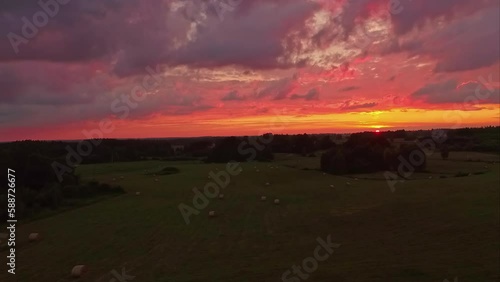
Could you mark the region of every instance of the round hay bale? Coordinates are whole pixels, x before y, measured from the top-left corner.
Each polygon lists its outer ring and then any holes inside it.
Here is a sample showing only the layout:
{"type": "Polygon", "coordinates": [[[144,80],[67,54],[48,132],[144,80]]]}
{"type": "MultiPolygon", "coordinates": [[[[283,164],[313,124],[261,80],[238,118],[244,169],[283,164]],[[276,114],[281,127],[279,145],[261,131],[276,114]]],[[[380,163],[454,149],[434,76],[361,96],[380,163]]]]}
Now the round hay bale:
{"type": "Polygon", "coordinates": [[[120,179],[123,180],[124,178],[124,176],[120,176],[120,179]]]}
{"type": "Polygon", "coordinates": [[[215,217],[216,216],[215,211],[209,211],[209,217],[215,217]]]}
{"type": "Polygon", "coordinates": [[[266,181],[265,186],[270,186],[270,184],[271,183],[267,182],[266,181]]]}
{"type": "Polygon", "coordinates": [[[224,194],[219,194],[219,199],[224,199],[224,194]]]}
{"type": "Polygon", "coordinates": [[[432,176],[429,176],[429,179],[432,179],[432,176]]]}
{"type": "Polygon", "coordinates": [[[351,183],[350,182],[346,182],[346,183],[347,186],[351,186],[351,183]]]}
{"type": "Polygon", "coordinates": [[[275,205],[279,205],[280,204],[280,200],[279,199],[275,199],[274,202],[275,205]]]}
{"type": "Polygon", "coordinates": [[[159,178],[158,180],[156,177],[155,182],[159,182],[159,178]]]}
{"type": "Polygon", "coordinates": [[[135,196],[138,196],[142,194],[139,192],[134,193],[137,195],[135,196]]]}
{"type": "Polygon", "coordinates": [[[331,188],[335,188],[335,187],[332,183],[330,186],[331,188]]]}
{"type": "Polygon", "coordinates": [[[78,265],[74,266],[71,272],[71,276],[75,278],[78,278],[85,274],[88,270],[88,268],[84,265],[78,265]]]}
{"type": "Polygon", "coordinates": [[[40,240],[41,238],[40,234],[38,233],[31,233],[28,238],[30,242],[35,242],[40,240]]]}
{"type": "Polygon", "coordinates": [[[265,196],[261,196],[261,201],[266,201],[267,199],[267,197],[265,196]]]}
{"type": "Polygon", "coordinates": [[[112,181],[116,181],[116,178],[113,178],[112,181]]]}
{"type": "Polygon", "coordinates": [[[257,169],[256,172],[257,172],[261,171],[257,169]]]}

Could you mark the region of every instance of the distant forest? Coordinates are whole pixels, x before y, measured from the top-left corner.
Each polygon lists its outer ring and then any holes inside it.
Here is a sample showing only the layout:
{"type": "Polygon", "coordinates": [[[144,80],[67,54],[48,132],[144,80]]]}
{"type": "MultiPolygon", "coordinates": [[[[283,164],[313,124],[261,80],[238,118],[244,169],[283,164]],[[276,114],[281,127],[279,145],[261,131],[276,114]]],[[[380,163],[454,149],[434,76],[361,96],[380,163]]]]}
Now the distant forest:
{"type": "MultiPolygon", "coordinates": [[[[113,139],[70,141],[38,141],[28,140],[5,143],[0,143],[0,163],[21,168],[26,166],[30,159],[37,158],[48,161],[55,160],[66,162],[65,158],[69,155],[74,155],[79,164],[134,161],[147,160],[200,160],[212,162],[226,162],[232,157],[237,161],[245,160],[236,153],[238,145],[246,140],[259,139],[259,136],[246,136],[242,137],[212,137],[165,139],[113,139]],[[228,157],[221,156],[227,153],[228,157]]],[[[362,134],[374,134],[374,132],[364,132],[353,134],[321,134],[271,135],[270,142],[260,141],[266,148],[257,150],[265,152],[255,160],[272,160],[272,153],[288,153],[306,155],[313,154],[318,151],[330,149],[333,145],[346,142],[351,135],[362,134]]],[[[491,152],[499,153],[500,135],[500,126],[491,127],[451,129],[443,129],[447,136],[446,143],[450,151],[468,151],[491,152]]],[[[414,141],[426,139],[432,136],[432,130],[424,130],[412,131],[399,130],[376,133],[391,142],[398,141],[414,141]]],[[[252,146],[252,142],[248,142],[248,146],[252,146]]]]}
{"type": "MultiPolygon", "coordinates": [[[[326,172],[336,174],[363,172],[385,169],[390,170],[397,166],[397,155],[407,155],[419,149],[415,146],[418,142],[433,139],[433,130],[408,131],[398,130],[382,132],[366,132],[351,134],[316,134],[274,135],[270,133],[259,136],[186,138],[174,139],[128,139],[124,140],[112,139],[72,141],[39,141],[27,140],[0,144],[0,162],[5,170],[9,168],[16,171],[16,191],[17,197],[16,208],[20,217],[33,215],[44,209],[55,209],[61,206],[69,205],[79,199],[123,193],[123,189],[94,181],[83,183],[75,173],[75,168],[82,164],[155,160],[166,161],[187,160],[219,163],[233,161],[272,161],[276,153],[296,154],[308,157],[321,157],[321,169],[326,172]]],[[[452,151],[475,151],[500,153],[500,127],[484,127],[443,130],[445,139],[436,146],[444,159],[452,151]]],[[[7,181],[1,181],[0,202],[7,203],[7,181]]],[[[5,209],[1,209],[0,216],[2,220],[6,219],[5,209]]],[[[425,163],[419,169],[425,169],[425,163]]]]}

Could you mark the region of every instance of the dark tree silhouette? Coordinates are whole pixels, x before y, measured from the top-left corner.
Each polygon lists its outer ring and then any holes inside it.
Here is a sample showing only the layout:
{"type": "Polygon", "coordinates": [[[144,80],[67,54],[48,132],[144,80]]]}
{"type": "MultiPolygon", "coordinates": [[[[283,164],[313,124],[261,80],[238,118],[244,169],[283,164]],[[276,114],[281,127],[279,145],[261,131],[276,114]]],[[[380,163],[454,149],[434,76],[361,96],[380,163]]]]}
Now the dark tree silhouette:
{"type": "Polygon", "coordinates": [[[447,160],[449,156],[449,148],[447,144],[443,144],[440,149],[440,153],[443,160],[447,160]]]}

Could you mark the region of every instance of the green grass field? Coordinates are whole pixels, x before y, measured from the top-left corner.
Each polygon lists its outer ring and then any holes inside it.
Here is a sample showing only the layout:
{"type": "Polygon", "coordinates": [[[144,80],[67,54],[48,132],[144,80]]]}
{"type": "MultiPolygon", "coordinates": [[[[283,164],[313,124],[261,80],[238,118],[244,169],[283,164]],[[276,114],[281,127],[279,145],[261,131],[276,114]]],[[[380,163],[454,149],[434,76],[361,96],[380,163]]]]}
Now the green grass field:
{"type": "MultiPolygon", "coordinates": [[[[73,265],[86,264],[90,271],[77,281],[112,281],[111,271],[125,268],[134,281],[173,282],[235,282],[254,282],[281,281],[282,273],[313,255],[317,238],[331,235],[332,241],[342,245],[325,261],[321,262],[307,281],[393,281],[408,282],[417,281],[440,282],[457,277],[459,282],[494,281],[500,280],[499,267],[499,185],[500,181],[499,164],[486,163],[498,160],[498,155],[453,153],[446,162],[435,155],[429,158],[428,172],[414,175],[411,180],[397,184],[394,194],[380,174],[345,177],[326,175],[319,171],[319,158],[305,158],[280,154],[274,163],[243,163],[241,175],[231,177],[230,183],[222,192],[226,199],[211,199],[208,207],[191,217],[190,225],[186,225],[178,208],[179,203],[192,205],[193,187],[203,188],[209,181],[208,172],[225,169],[225,165],[205,164],[194,162],[168,162],[152,161],[79,166],[78,172],[83,178],[112,183],[112,178],[126,190],[127,194],[17,226],[17,266],[15,279],[4,271],[0,274],[0,281],[75,281],[69,276],[73,265]],[[180,173],[170,175],[154,176],[148,174],[164,167],[177,167],[180,173]],[[44,239],[34,243],[27,242],[30,232],[40,232],[44,239]],[[465,177],[454,177],[458,172],[482,173],[465,177]],[[208,213],[215,210],[218,217],[210,218],[208,213]],[[279,206],[272,203],[276,197],[282,202],[279,206]],[[261,195],[267,195],[267,202],[260,201],[261,195]]],[[[0,253],[3,262],[8,253],[3,242],[0,253]]]]}

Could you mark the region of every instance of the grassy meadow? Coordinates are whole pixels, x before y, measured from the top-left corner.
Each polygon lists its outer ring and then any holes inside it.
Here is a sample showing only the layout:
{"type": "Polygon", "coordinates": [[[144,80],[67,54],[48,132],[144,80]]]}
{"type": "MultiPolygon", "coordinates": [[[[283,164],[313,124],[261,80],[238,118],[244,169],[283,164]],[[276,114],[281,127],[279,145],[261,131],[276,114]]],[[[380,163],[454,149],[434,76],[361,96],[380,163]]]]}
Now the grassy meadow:
{"type": "MultiPolygon", "coordinates": [[[[77,172],[85,180],[95,179],[101,182],[121,185],[128,193],[37,220],[19,224],[17,228],[17,266],[15,280],[4,271],[0,274],[0,281],[76,281],[69,276],[73,265],[83,264],[89,266],[89,272],[77,281],[113,282],[112,269],[121,272],[122,268],[137,281],[172,282],[254,282],[281,281],[282,273],[313,255],[317,237],[325,239],[328,235],[341,246],[309,276],[308,281],[381,281],[410,282],[417,281],[440,282],[457,277],[459,282],[494,281],[500,280],[499,267],[499,186],[500,180],[498,155],[453,152],[445,162],[437,154],[430,156],[426,173],[416,173],[403,183],[398,183],[392,193],[381,173],[345,177],[326,174],[319,171],[319,157],[301,157],[277,153],[274,163],[241,163],[242,173],[232,177],[228,186],[220,191],[225,195],[224,199],[211,199],[207,208],[192,216],[189,226],[185,223],[178,207],[181,202],[192,206],[193,187],[203,188],[210,181],[208,173],[225,170],[225,164],[205,164],[193,161],[176,162],[150,161],[81,165],[77,172]],[[177,167],[181,172],[169,175],[150,175],[166,167],[177,167]],[[44,239],[30,244],[27,235],[38,231],[44,239]],[[208,212],[214,210],[217,217],[209,218],[208,212]],[[273,205],[274,198],[280,198],[280,205],[273,205]],[[261,201],[261,195],[267,196],[267,201],[261,201]]],[[[0,254],[4,261],[8,249],[2,242],[0,254]]]]}

